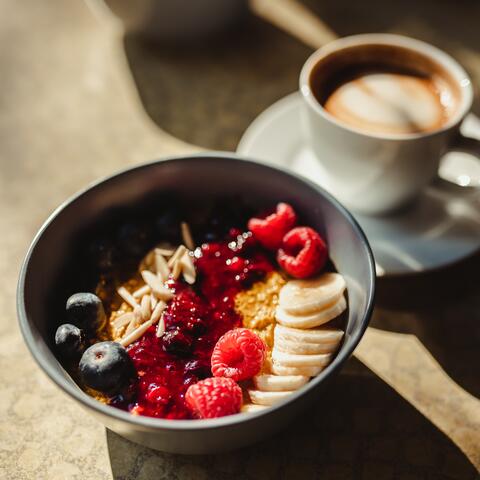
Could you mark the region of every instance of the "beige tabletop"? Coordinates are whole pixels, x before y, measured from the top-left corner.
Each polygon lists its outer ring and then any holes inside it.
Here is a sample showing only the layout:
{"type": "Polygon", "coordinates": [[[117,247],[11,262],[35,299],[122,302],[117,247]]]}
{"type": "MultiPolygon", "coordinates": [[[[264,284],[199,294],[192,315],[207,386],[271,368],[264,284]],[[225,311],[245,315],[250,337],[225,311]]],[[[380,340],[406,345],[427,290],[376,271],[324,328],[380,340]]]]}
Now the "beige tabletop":
{"type": "MultiPolygon", "coordinates": [[[[322,406],[306,412],[293,427],[263,443],[226,455],[193,457],[165,454],[135,445],[106,430],[48,380],[31,359],[16,324],[15,291],[19,266],[32,237],[47,215],[64,199],[89,182],[123,167],[165,155],[195,151],[201,148],[234,149],[245,127],[269,104],[296,88],[298,70],[311,49],[261,20],[251,18],[244,27],[223,41],[190,49],[151,45],[129,35],[124,40],[116,30],[98,20],[80,0],[0,0],[0,330],[0,479],[252,479],[300,478],[351,479],[475,479],[480,468],[479,409],[480,276],[478,256],[451,270],[424,277],[380,282],[379,302],[369,331],[357,352],[326,395],[322,406]]],[[[413,0],[399,2],[363,1],[306,1],[340,35],[370,31],[402,32],[434,43],[456,56],[480,86],[480,5],[474,1],[445,2],[413,0]]]]}

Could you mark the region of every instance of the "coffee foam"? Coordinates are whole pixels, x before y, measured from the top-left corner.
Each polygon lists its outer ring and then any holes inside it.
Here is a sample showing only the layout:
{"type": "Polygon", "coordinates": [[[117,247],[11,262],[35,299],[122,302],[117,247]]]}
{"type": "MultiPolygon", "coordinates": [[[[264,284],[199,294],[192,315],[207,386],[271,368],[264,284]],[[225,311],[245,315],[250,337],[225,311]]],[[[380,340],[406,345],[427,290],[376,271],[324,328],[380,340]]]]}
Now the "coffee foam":
{"type": "Polygon", "coordinates": [[[325,110],[340,120],[354,127],[377,133],[394,133],[403,134],[432,131],[440,127],[448,117],[448,90],[445,89],[444,96],[440,95],[440,89],[431,79],[418,76],[387,72],[389,73],[368,73],[359,77],[341,84],[328,98],[324,105],[325,110]]]}
{"type": "Polygon", "coordinates": [[[312,69],[309,80],[312,92],[323,108],[340,121],[357,129],[380,134],[407,134],[433,131],[442,127],[456,110],[459,103],[460,93],[458,85],[440,65],[430,58],[416,51],[397,46],[372,44],[354,46],[333,52],[320,60],[312,69]]]}

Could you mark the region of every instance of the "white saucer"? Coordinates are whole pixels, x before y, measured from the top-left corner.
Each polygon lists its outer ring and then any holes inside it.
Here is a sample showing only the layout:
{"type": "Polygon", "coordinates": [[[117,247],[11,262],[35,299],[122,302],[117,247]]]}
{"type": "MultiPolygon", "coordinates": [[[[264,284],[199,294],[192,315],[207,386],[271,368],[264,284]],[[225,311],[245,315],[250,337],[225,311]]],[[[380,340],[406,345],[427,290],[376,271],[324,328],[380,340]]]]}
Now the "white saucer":
{"type": "MultiPolygon", "coordinates": [[[[354,214],[370,241],[377,263],[377,275],[392,275],[426,271],[443,267],[456,262],[480,250],[480,189],[459,197],[446,196],[429,187],[412,206],[392,215],[381,217],[372,217],[354,214]]],[[[238,153],[264,162],[289,169],[306,177],[322,185],[322,170],[312,151],[303,141],[300,116],[301,98],[298,93],[293,93],[275,103],[258,116],[245,132],[237,148],[238,153]]],[[[475,164],[467,154],[451,153],[442,164],[441,174],[452,177],[458,177],[459,164],[464,174],[467,167],[472,182],[477,182],[480,177],[480,163],[475,164]]],[[[480,139],[480,120],[471,114],[462,128],[463,133],[480,139]]]]}

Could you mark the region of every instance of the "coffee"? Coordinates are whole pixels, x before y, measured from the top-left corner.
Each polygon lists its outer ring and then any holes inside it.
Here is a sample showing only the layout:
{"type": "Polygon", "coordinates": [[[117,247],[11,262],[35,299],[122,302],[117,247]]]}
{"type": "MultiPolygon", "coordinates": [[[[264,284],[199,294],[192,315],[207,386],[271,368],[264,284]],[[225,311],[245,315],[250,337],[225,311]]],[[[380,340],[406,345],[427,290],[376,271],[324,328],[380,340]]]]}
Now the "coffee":
{"type": "Polygon", "coordinates": [[[346,52],[343,57],[338,55],[329,65],[328,59],[322,67],[322,79],[313,69],[311,79],[312,91],[325,110],[340,121],[349,126],[370,133],[396,135],[422,133],[434,131],[445,125],[456,109],[458,96],[446,73],[442,72],[439,66],[426,59],[402,49],[389,52],[376,47],[376,51],[346,52]]]}
{"type": "Polygon", "coordinates": [[[367,73],[347,81],[336,88],[327,99],[323,106],[331,114],[340,120],[356,128],[376,133],[404,134],[426,132],[438,129],[448,120],[451,107],[449,100],[450,96],[446,87],[438,85],[432,78],[415,75],[380,71],[367,73]]]}
{"type": "Polygon", "coordinates": [[[448,151],[457,149],[475,152],[478,145],[471,139],[464,139],[459,131],[462,122],[472,105],[473,89],[468,75],[454,59],[435,47],[414,39],[390,34],[363,34],[335,40],[311,55],[302,69],[300,76],[300,92],[303,103],[302,114],[303,140],[313,156],[308,155],[309,165],[301,163],[331,192],[348,207],[364,214],[386,214],[413,200],[437,175],[441,157],[448,151]]]}

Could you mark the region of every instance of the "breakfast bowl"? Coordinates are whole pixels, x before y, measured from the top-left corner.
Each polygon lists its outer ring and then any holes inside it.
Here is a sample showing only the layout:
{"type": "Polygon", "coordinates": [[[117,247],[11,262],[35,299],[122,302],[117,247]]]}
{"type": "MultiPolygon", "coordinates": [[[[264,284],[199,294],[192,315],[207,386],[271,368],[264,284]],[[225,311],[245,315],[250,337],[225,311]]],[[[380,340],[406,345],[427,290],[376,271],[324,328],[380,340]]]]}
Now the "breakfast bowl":
{"type": "Polygon", "coordinates": [[[91,185],[61,205],[47,220],[34,238],[21,269],[17,294],[17,304],[20,327],[27,345],[37,363],[50,379],[107,427],[127,439],[161,451],[186,454],[206,454],[230,450],[253,443],[282,429],[306,408],[321,401],[321,394],[349,358],[365,331],[373,309],[375,282],[374,260],[365,236],[349,212],[324,190],[305,179],[275,168],[229,154],[217,153],[203,153],[189,156],[170,158],[130,168],[91,185]],[[344,312],[343,337],[335,356],[316,376],[282,400],[267,408],[215,418],[187,419],[158,418],[132,413],[101,402],[80,388],[76,376],[62,363],[55,344],[55,330],[63,321],[66,299],[72,292],[91,289],[91,273],[87,266],[91,256],[97,255],[99,251],[89,248],[101,232],[109,231],[112,225],[127,218],[145,218],[160,209],[174,209],[182,201],[194,222],[202,223],[204,204],[228,197],[234,201],[231,211],[234,216],[237,203],[246,200],[260,210],[281,202],[292,204],[302,221],[320,234],[326,243],[332,268],[344,279],[349,308],[344,312]]]}

